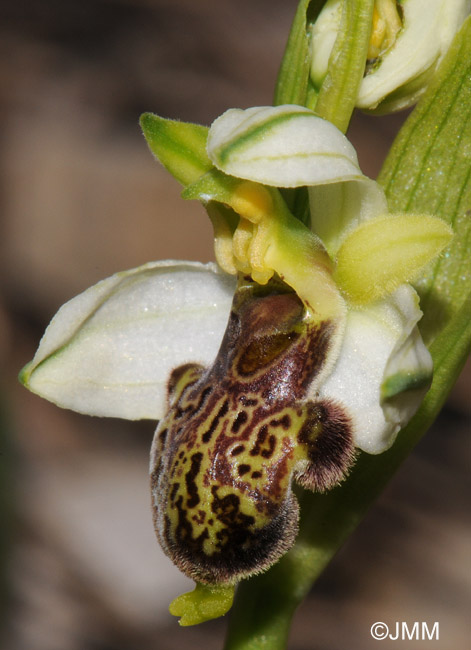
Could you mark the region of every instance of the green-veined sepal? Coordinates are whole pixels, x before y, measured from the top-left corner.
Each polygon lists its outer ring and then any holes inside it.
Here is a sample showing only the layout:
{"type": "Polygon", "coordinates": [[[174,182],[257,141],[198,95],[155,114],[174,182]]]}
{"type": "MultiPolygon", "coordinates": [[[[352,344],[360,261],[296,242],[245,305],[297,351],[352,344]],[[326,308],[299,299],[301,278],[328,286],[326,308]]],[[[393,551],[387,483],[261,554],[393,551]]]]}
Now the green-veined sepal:
{"type": "Polygon", "coordinates": [[[27,388],[60,406],[86,414],[134,419],[159,419],[165,414],[168,376],[175,367],[189,362],[207,364],[213,361],[224,333],[236,279],[223,273],[213,264],[205,265],[193,262],[161,261],[119,273],[98,283],[62,306],[47,328],[34,358],[21,372],[20,379],[27,388]]]}
{"type": "Polygon", "coordinates": [[[354,148],[343,134],[332,124],[316,115],[307,108],[291,105],[283,105],[275,107],[257,107],[244,110],[238,109],[229,109],[213,123],[209,131],[207,149],[209,157],[216,167],[227,174],[244,179],[259,182],[270,186],[287,188],[322,184],[363,178],[354,148]]]}

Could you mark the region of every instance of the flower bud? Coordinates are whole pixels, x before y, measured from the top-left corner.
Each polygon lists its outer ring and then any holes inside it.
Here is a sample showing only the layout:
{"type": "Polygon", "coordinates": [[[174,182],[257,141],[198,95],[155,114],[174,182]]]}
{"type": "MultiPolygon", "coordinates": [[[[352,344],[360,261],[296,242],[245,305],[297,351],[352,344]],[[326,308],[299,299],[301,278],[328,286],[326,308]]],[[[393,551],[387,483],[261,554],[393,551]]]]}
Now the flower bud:
{"type": "MultiPolygon", "coordinates": [[[[471,1],[465,0],[375,0],[373,19],[366,69],[356,102],[358,108],[383,113],[391,112],[412,106],[425,90],[431,77],[448,49],[455,34],[471,10],[471,1]]],[[[311,80],[319,88],[327,72],[329,60],[340,24],[342,9],[342,0],[329,0],[311,30],[311,80]]]]}

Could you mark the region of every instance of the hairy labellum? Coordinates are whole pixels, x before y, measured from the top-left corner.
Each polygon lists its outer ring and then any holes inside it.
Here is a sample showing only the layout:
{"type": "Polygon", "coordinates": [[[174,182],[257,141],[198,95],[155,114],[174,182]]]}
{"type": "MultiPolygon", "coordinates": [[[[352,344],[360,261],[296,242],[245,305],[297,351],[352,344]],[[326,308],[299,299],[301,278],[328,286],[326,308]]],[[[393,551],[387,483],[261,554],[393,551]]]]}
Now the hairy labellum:
{"type": "Polygon", "coordinates": [[[292,546],[297,532],[298,504],[291,490],[291,479],[312,490],[326,490],[341,480],[353,460],[354,448],[349,418],[340,406],[330,401],[306,400],[309,388],[326,364],[340,325],[333,319],[313,322],[299,298],[284,285],[274,282],[264,287],[247,282],[240,284],[235,296],[227,329],[214,364],[208,369],[191,364],[175,369],[169,381],[169,411],[156,430],[151,459],[151,482],[156,532],[164,550],[184,573],[200,583],[231,583],[267,568],[292,546]]]}

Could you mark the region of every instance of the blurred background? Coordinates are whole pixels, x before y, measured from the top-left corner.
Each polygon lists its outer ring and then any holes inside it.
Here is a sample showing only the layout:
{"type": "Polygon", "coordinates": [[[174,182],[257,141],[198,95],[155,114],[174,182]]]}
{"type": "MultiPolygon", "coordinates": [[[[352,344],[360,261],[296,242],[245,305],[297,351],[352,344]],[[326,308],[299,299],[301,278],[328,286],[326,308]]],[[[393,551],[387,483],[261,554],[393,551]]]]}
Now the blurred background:
{"type": "MultiPolygon", "coordinates": [[[[64,301],[113,272],[163,258],[212,260],[211,227],[200,206],[179,200],[179,187],[151,158],[137,124],[142,111],[208,124],[227,108],[271,103],[276,74],[296,4],[295,0],[3,0],[0,6],[1,226],[0,360],[1,364],[0,481],[1,647],[7,650],[170,650],[185,648],[221,649],[225,620],[181,630],[167,611],[169,600],[192,586],[161,553],[153,534],[148,493],[148,456],[154,424],[95,419],[63,411],[26,392],[16,381],[17,372],[32,356],[50,318],[64,301]]],[[[394,626],[396,621],[440,623],[440,641],[414,642],[414,646],[458,650],[469,647],[470,568],[469,503],[469,367],[434,427],[403,466],[366,519],[325,572],[297,613],[289,645],[290,650],[367,650],[376,646],[369,633],[372,622],[383,621],[394,626]]],[[[374,177],[404,116],[374,118],[358,115],[350,132],[364,172],[374,177]]],[[[397,645],[383,641],[383,649],[397,645]]]]}

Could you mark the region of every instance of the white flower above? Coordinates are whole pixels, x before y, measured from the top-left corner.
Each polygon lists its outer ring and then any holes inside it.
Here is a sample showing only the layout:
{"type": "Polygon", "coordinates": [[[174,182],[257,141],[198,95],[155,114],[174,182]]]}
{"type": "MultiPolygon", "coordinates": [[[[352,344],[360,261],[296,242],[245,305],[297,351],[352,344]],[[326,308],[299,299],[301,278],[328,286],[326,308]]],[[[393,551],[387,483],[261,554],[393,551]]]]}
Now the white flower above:
{"type": "MultiPolygon", "coordinates": [[[[373,26],[368,55],[369,62],[358,95],[356,104],[359,108],[384,112],[400,110],[414,104],[426,88],[432,76],[448,49],[455,35],[471,11],[471,2],[467,0],[391,0],[376,0],[373,13],[373,26]]],[[[327,72],[330,57],[335,44],[342,16],[342,0],[328,0],[311,29],[311,78],[316,87],[320,87],[327,72]]]]}

